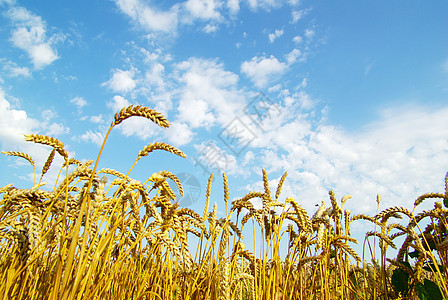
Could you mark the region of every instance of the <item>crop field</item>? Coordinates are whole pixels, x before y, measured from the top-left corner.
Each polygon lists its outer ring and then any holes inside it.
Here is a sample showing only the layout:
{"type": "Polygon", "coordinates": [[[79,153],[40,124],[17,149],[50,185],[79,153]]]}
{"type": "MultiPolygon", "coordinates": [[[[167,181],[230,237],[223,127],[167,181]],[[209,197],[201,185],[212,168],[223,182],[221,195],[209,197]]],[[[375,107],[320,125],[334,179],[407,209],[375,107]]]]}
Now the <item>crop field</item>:
{"type": "Polygon", "coordinates": [[[129,106],[116,113],[96,160],[82,162],[70,156],[62,142],[52,137],[34,134],[24,136],[27,141],[47,145],[51,151],[43,169],[37,173],[33,158],[26,153],[10,151],[2,154],[26,160],[34,169],[35,179],[32,188],[20,188],[10,184],[0,188],[0,294],[3,299],[448,299],[448,174],[445,178],[445,190],[421,195],[414,202],[414,207],[389,207],[372,216],[361,214],[353,215],[343,206],[350,196],[337,197],[334,191],[329,191],[328,203],[323,203],[310,215],[295,199],[281,194],[282,186],[287,178],[286,172],[276,187],[270,186],[267,172],[262,168],[263,190],[250,192],[233,201],[229,201],[229,185],[225,174],[220,178],[209,177],[202,212],[179,207],[175,192],[168,183],[173,181],[182,195],[182,182],[167,169],[153,174],[144,182],[129,178],[130,172],[140,159],[151,159],[150,153],[160,149],[185,158],[181,150],[162,142],[151,143],[142,149],[127,174],[111,169],[97,169],[101,154],[110,132],[128,118],[145,117],[162,127],[169,127],[169,121],[157,111],[141,106],[129,106]],[[365,222],[374,225],[375,230],[365,233],[365,240],[358,241],[350,235],[352,222],[365,222]],[[54,188],[41,184],[49,168],[61,168],[54,188]],[[212,184],[223,184],[224,192],[219,203],[210,204],[212,184]],[[353,243],[364,243],[367,251],[371,251],[372,260],[363,259],[352,247],[353,243]],[[63,166],[51,166],[56,154],[64,159],[63,166]],[[432,202],[430,211],[418,209],[421,202],[432,202]],[[188,249],[192,238],[199,240],[195,252],[188,249]],[[280,256],[280,244],[283,240],[287,244],[286,255],[280,256]],[[256,198],[262,200],[262,208],[256,209],[251,200],[256,198]],[[218,204],[227,215],[218,219],[217,214],[218,204]],[[396,248],[397,257],[389,258],[387,252],[396,248]],[[252,232],[252,237],[243,237],[243,228],[252,232]],[[248,244],[259,250],[248,251],[248,244]]]}

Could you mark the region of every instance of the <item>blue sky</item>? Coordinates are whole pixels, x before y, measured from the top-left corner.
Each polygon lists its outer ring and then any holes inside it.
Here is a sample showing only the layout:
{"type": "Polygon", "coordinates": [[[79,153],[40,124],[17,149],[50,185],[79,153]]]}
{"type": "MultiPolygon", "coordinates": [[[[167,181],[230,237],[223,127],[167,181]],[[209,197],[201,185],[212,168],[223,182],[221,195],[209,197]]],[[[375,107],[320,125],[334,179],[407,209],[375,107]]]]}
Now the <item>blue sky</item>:
{"type": "MultiPolygon", "coordinates": [[[[190,207],[202,212],[206,183],[210,171],[215,175],[212,203],[217,201],[219,213],[223,213],[221,172],[225,171],[229,178],[232,199],[239,198],[249,191],[262,189],[261,168],[266,167],[274,191],[282,174],[287,170],[289,174],[280,199],[292,196],[312,214],[316,204],[328,199],[328,189],[334,189],[338,199],[348,193],[354,197],[345,204],[354,213],[376,213],[376,194],[382,194],[382,208],[399,205],[411,208],[414,200],[422,193],[444,191],[444,175],[448,170],[448,26],[447,1],[321,1],[227,0],[150,1],[138,0],[94,1],[22,1],[0,0],[0,151],[24,151],[34,157],[39,172],[51,149],[23,141],[23,134],[36,133],[54,136],[64,143],[71,156],[80,160],[95,159],[114,113],[126,105],[141,104],[157,110],[167,116],[172,125],[169,129],[159,128],[148,120],[137,118],[127,120],[114,129],[105,147],[99,168],[108,167],[126,173],[140,150],[149,143],[162,140],[181,149],[189,156],[186,160],[164,152],[154,153],[140,161],[130,176],[143,182],[154,172],[168,170],[176,174],[189,173],[200,181],[202,194],[190,207]],[[206,172],[195,161],[205,165],[206,172]]],[[[32,168],[20,159],[1,155],[0,186],[13,183],[21,189],[32,185],[32,168]]],[[[52,168],[43,181],[54,182],[59,168],[52,168]]]]}

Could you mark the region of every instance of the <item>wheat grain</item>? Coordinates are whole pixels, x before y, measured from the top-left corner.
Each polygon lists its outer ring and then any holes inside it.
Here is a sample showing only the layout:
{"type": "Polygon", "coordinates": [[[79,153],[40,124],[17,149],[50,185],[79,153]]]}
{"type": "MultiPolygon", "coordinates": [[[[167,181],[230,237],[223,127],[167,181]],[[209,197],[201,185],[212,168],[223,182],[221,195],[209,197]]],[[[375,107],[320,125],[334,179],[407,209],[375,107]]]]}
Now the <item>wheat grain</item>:
{"type": "Polygon", "coordinates": [[[55,138],[43,135],[36,134],[32,134],[30,135],[25,135],[25,140],[27,141],[31,141],[35,143],[38,143],[51,146],[52,147],[63,157],[67,160],[68,158],[68,152],[64,149],[64,145],[62,142],[55,138]]]}
{"type": "Polygon", "coordinates": [[[22,152],[12,151],[2,151],[1,153],[9,156],[13,156],[20,157],[26,159],[34,168],[35,164],[35,163],[32,157],[27,154],[22,152]]]}
{"type": "Polygon", "coordinates": [[[346,202],[348,200],[352,198],[352,195],[346,195],[342,197],[341,202],[342,207],[346,202]]]}
{"type": "Polygon", "coordinates": [[[250,201],[246,200],[239,199],[232,202],[231,212],[232,211],[237,210],[238,214],[240,213],[243,208],[245,208],[249,210],[253,209],[253,205],[250,201]]]}
{"type": "Polygon", "coordinates": [[[74,165],[81,166],[83,163],[80,161],[74,158],[70,158],[70,159],[64,161],[62,166],[63,168],[67,166],[68,165],[74,165]]]}
{"type": "Polygon", "coordinates": [[[225,258],[224,257],[226,249],[230,231],[229,229],[229,225],[228,224],[224,227],[220,242],[218,250],[218,260],[221,261],[225,258]]]}
{"type": "Polygon", "coordinates": [[[351,221],[350,217],[351,211],[346,209],[345,211],[344,209],[344,215],[345,227],[345,231],[347,235],[350,235],[350,225],[351,221]]]}
{"type": "Polygon", "coordinates": [[[363,214],[357,214],[352,217],[350,222],[352,222],[358,220],[366,220],[371,222],[381,227],[381,228],[385,225],[381,223],[378,220],[373,217],[363,214]]]}
{"type": "Polygon", "coordinates": [[[160,175],[166,178],[168,178],[172,180],[176,185],[178,189],[181,196],[184,196],[184,192],[182,184],[178,177],[172,173],[168,171],[163,171],[159,173],[161,174],[160,175]]]}
{"type": "Polygon", "coordinates": [[[209,203],[210,199],[211,187],[213,179],[213,172],[209,177],[208,179],[206,191],[206,201],[203,212],[203,217],[204,223],[206,222],[208,211],[209,203]]]}
{"type": "Polygon", "coordinates": [[[262,204],[263,214],[266,215],[269,213],[269,208],[268,204],[272,201],[271,196],[271,191],[270,191],[268,179],[267,174],[265,169],[263,167],[262,172],[263,176],[264,194],[262,198],[262,204]]]}
{"type": "Polygon", "coordinates": [[[287,170],[282,176],[278,184],[275,196],[275,198],[277,201],[279,197],[284,183],[288,174],[287,170]]]}
{"type": "Polygon", "coordinates": [[[354,258],[356,259],[356,261],[360,262],[362,261],[358,254],[348,245],[344,243],[343,243],[339,240],[337,240],[333,242],[333,245],[337,246],[340,249],[349,254],[354,258]]]}
{"type": "Polygon", "coordinates": [[[330,190],[329,192],[330,200],[331,203],[334,211],[339,211],[340,209],[339,205],[337,203],[335,196],[334,191],[330,190]]]}
{"type": "Polygon", "coordinates": [[[180,150],[168,144],[161,142],[156,142],[150,144],[146,146],[139,152],[137,160],[138,159],[139,159],[146,156],[150,153],[155,150],[164,150],[168,152],[172,153],[181,157],[186,158],[186,155],[180,150]]]}
{"type": "Polygon", "coordinates": [[[98,174],[103,173],[113,175],[115,176],[123,179],[127,176],[122,173],[118,171],[112,169],[106,168],[104,168],[99,171],[98,170],[98,174]]]}
{"type": "MultiPolygon", "coordinates": [[[[262,198],[264,194],[265,193],[252,191],[248,193],[244,196],[244,197],[238,200],[233,201],[232,203],[235,207],[237,206],[241,206],[239,205],[244,204],[248,206],[253,208],[253,207],[252,203],[247,200],[249,200],[257,197],[262,198]],[[251,204],[248,204],[249,203],[251,204]]],[[[249,209],[249,208],[245,206],[245,208],[249,209]]]]}
{"type": "Polygon", "coordinates": [[[50,154],[43,167],[41,177],[42,178],[44,174],[48,171],[54,158],[56,151],[54,147],[53,149],[50,153],[50,154]]]}
{"type": "Polygon", "coordinates": [[[389,236],[386,235],[382,233],[374,231],[370,231],[366,233],[366,238],[372,236],[376,236],[378,237],[385,242],[390,246],[395,249],[396,249],[396,245],[393,243],[389,236]]]}
{"type": "Polygon", "coordinates": [[[229,197],[229,191],[228,180],[226,175],[223,171],[223,177],[224,193],[224,201],[226,205],[226,209],[227,208],[229,197]]]}
{"type": "Polygon", "coordinates": [[[115,126],[119,124],[123,121],[131,117],[136,116],[144,117],[151,120],[158,125],[162,127],[168,128],[170,125],[169,121],[161,114],[158,112],[149,108],[140,106],[141,105],[135,106],[131,105],[122,109],[120,112],[115,114],[114,118],[114,122],[112,122],[111,127],[115,126]]]}
{"type": "Polygon", "coordinates": [[[297,225],[301,228],[306,232],[311,233],[313,232],[313,226],[312,226],[310,218],[309,219],[308,214],[304,208],[299,204],[297,204],[296,200],[290,197],[286,198],[286,203],[290,203],[294,208],[295,211],[297,215],[297,219],[293,218],[292,216],[288,215],[287,218],[297,223],[297,225]]]}
{"type": "Polygon", "coordinates": [[[411,220],[413,217],[413,216],[412,212],[407,209],[403,207],[400,207],[396,206],[394,207],[388,208],[384,210],[375,216],[374,215],[374,219],[381,219],[381,223],[383,223],[394,213],[399,213],[397,212],[407,215],[411,220]]]}
{"type": "Polygon", "coordinates": [[[216,216],[217,212],[217,205],[215,201],[212,212],[210,213],[209,220],[210,227],[209,230],[209,234],[213,236],[215,232],[217,221],[218,221],[216,216]]]}
{"type": "Polygon", "coordinates": [[[428,193],[420,196],[416,199],[414,203],[414,207],[415,207],[421,204],[425,199],[436,198],[440,198],[445,199],[447,195],[439,193],[428,193]]]}
{"type": "Polygon", "coordinates": [[[12,189],[14,189],[13,184],[9,184],[0,188],[0,194],[10,191],[12,189]]]}

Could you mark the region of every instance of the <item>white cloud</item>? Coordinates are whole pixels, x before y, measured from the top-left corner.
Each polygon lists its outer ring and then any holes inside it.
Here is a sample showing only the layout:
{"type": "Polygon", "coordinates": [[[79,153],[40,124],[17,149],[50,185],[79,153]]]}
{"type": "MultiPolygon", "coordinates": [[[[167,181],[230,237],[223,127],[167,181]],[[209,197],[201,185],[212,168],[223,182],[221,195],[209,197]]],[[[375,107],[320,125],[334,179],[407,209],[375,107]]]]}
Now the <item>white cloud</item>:
{"type": "Polygon", "coordinates": [[[258,87],[265,87],[268,83],[271,80],[275,77],[282,74],[286,71],[287,65],[281,62],[279,62],[277,58],[271,55],[269,58],[263,57],[253,57],[250,61],[246,61],[242,63],[241,68],[241,72],[246,74],[258,87]]]}
{"type": "Polygon", "coordinates": [[[155,86],[159,88],[163,88],[165,86],[165,82],[163,77],[164,75],[165,67],[161,64],[156,62],[146,74],[146,78],[150,84],[155,86]]]}
{"type": "Polygon", "coordinates": [[[165,135],[167,138],[170,144],[172,144],[178,147],[182,146],[188,143],[192,140],[194,135],[192,131],[191,131],[186,123],[176,122],[172,122],[170,126],[166,131],[165,129],[165,135]]]}
{"type": "Polygon", "coordinates": [[[104,136],[103,133],[99,132],[94,132],[90,130],[88,130],[88,131],[81,135],[78,139],[85,142],[91,142],[97,145],[97,146],[101,146],[104,140],[104,136]]]}
{"type": "Polygon", "coordinates": [[[275,92],[280,90],[282,86],[281,84],[278,84],[274,86],[268,88],[268,92],[271,93],[275,92]]]}
{"type": "Polygon", "coordinates": [[[102,114],[94,116],[92,116],[90,118],[90,122],[98,124],[100,124],[104,122],[104,118],[102,114]]]}
{"type": "Polygon", "coordinates": [[[303,9],[301,10],[293,10],[292,13],[292,19],[291,23],[295,24],[303,18],[303,16],[307,14],[309,10],[307,9],[303,9]]]}
{"type": "Polygon", "coordinates": [[[10,69],[12,78],[13,77],[19,77],[17,76],[30,77],[31,75],[31,74],[28,68],[24,67],[15,67],[10,69]]]}
{"type": "Polygon", "coordinates": [[[40,128],[44,131],[45,135],[52,136],[56,136],[64,134],[69,132],[69,128],[68,128],[63,125],[59,123],[52,122],[52,120],[56,118],[57,114],[54,110],[50,109],[45,109],[47,110],[42,111],[41,116],[42,120],[40,123],[40,128]]]}
{"type": "MultiPolygon", "coordinates": [[[[0,87],[0,151],[18,151],[26,153],[34,159],[36,164],[36,170],[41,170],[43,165],[47,159],[48,155],[51,150],[50,147],[37,144],[25,141],[24,134],[31,134],[42,133],[48,135],[55,135],[68,132],[68,129],[62,125],[51,121],[57,114],[49,110],[42,112],[42,120],[35,119],[30,117],[25,110],[14,108],[6,98],[6,95],[0,87]]],[[[45,181],[51,183],[55,181],[59,169],[55,166],[61,165],[63,159],[59,156],[56,156],[51,168],[45,176],[45,181]]],[[[12,162],[11,167],[17,167],[24,164],[20,159],[6,158],[3,154],[0,159],[5,159],[12,162]]],[[[32,182],[34,176],[30,173],[21,173],[26,174],[25,179],[32,182]]],[[[23,172],[29,172],[29,166],[27,164],[23,172]]],[[[68,151],[68,145],[64,146],[68,151]]]]}
{"type": "Polygon", "coordinates": [[[178,80],[182,85],[180,92],[181,96],[178,108],[178,117],[180,121],[186,123],[192,128],[203,127],[208,128],[217,124],[225,125],[235,116],[238,109],[242,109],[244,104],[244,96],[236,87],[239,79],[237,75],[231,72],[225,70],[223,65],[214,60],[209,60],[193,58],[176,65],[179,75],[178,80]]]}
{"type": "Polygon", "coordinates": [[[166,11],[161,11],[151,7],[145,2],[141,0],[115,0],[116,3],[123,13],[127,14],[131,19],[141,26],[144,30],[152,31],[170,33],[176,32],[178,23],[178,10],[177,6],[173,6],[170,10],[166,11]]]}
{"type": "Polygon", "coordinates": [[[277,8],[281,6],[282,6],[284,1],[280,0],[248,0],[250,8],[253,10],[256,10],[260,8],[268,11],[272,8],[277,8]]]}
{"type": "Polygon", "coordinates": [[[129,101],[123,97],[118,95],[115,95],[112,100],[112,101],[106,103],[107,107],[108,107],[115,112],[118,112],[123,108],[131,105],[129,101]]]}
{"type": "Polygon", "coordinates": [[[124,93],[132,91],[136,86],[136,82],[133,78],[135,75],[133,70],[123,71],[125,70],[116,69],[113,74],[111,79],[107,82],[103,83],[103,86],[106,85],[115,92],[119,92],[124,93]]]}
{"type": "Polygon", "coordinates": [[[205,127],[209,128],[214,124],[215,120],[214,114],[211,112],[211,108],[205,99],[195,99],[195,95],[191,92],[182,97],[182,99],[179,105],[179,114],[180,120],[187,122],[194,128],[201,127],[205,127]]]}
{"type": "Polygon", "coordinates": [[[312,29],[306,29],[304,34],[306,38],[310,39],[315,35],[315,31],[312,29]]]}
{"type": "Polygon", "coordinates": [[[209,139],[209,141],[198,144],[193,145],[198,152],[198,154],[195,158],[195,163],[199,166],[203,167],[210,172],[217,173],[224,172],[228,175],[233,175],[237,174],[239,175],[244,174],[244,169],[238,167],[238,162],[235,156],[232,155],[227,152],[228,149],[224,149],[219,146],[213,141],[209,139]]]}
{"type": "Polygon", "coordinates": [[[31,59],[35,69],[41,69],[52,63],[54,61],[59,58],[55,49],[52,48],[52,44],[55,39],[47,38],[46,33],[46,25],[42,18],[33,14],[23,7],[13,7],[8,10],[7,15],[13,22],[16,27],[12,33],[11,40],[15,46],[25,51],[31,59]]]}
{"type": "Polygon", "coordinates": [[[221,4],[220,1],[210,0],[187,0],[184,5],[187,11],[195,18],[204,20],[219,19],[222,17],[218,10],[221,4]]]}
{"type": "Polygon", "coordinates": [[[304,39],[300,36],[296,36],[293,38],[293,42],[297,44],[300,44],[303,40],[304,39]]]}
{"type": "Polygon", "coordinates": [[[0,4],[4,4],[11,5],[15,4],[17,2],[14,0],[0,0],[0,4]]]}
{"type": "Polygon", "coordinates": [[[78,107],[78,109],[82,109],[83,107],[87,105],[87,101],[81,97],[75,97],[70,100],[70,104],[71,103],[78,107]]]}
{"type": "Polygon", "coordinates": [[[298,49],[293,49],[291,52],[286,55],[286,58],[287,62],[289,65],[295,63],[301,55],[302,54],[300,50],[298,49]]]}
{"type": "Polygon", "coordinates": [[[228,0],[227,2],[227,6],[229,9],[231,14],[235,14],[239,12],[240,9],[239,0],[228,0]]]}
{"type": "Polygon", "coordinates": [[[24,144],[23,134],[32,134],[39,126],[38,120],[30,118],[24,110],[14,109],[6,98],[4,93],[2,89],[0,89],[0,141],[3,147],[19,144],[24,144]]]}
{"type": "Polygon", "coordinates": [[[290,108],[284,107],[283,122],[279,128],[272,127],[264,133],[259,132],[259,139],[265,143],[256,145],[266,149],[258,165],[263,165],[271,172],[289,172],[284,195],[295,197],[310,211],[314,210],[313,205],[328,198],[328,189],[334,189],[339,198],[345,194],[352,194],[355,205],[349,205],[354,213],[365,213],[374,214],[376,210],[376,194],[381,194],[383,198],[382,207],[401,206],[412,207],[414,201],[419,195],[429,192],[441,192],[444,188],[443,178],[447,171],[448,153],[448,119],[444,117],[448,112],[448,107],[440,108],[436,110],[421,106],[398,107],[383,111],[379,119],[355,133],[349,133],[330,125],[320,124],[314,125],[310,116],[291,107],[300,107],[293,101],[290,108]]]}
{"type": "Polygon", "coordinates": [[[69,128],[66,127],[59,123],[58,123],[53,122],[45,126],[46,127],[45,132],[46,135],[51,136],[56,136],[67,133],[69,132],[69,128]]]}
{"type": "Polygon", "coordinates": [[[14,62],[3,59],[0,59],[0,63],[4,64],[3,65],[3,70],[7,71],[7,76],[12,77],[17,77],[21,76],[25,77],[29,77],[32,75],[31,74],[30,70],[26,67],[20,67],[14,62]]]}
{"type": "Polygon", "coordinates": [[[271,32],[268,36],[270,43],[272,43],[278,38],[283,35],[284,31],[283,29],[281,30],[278,29],[276,30],[272,33],[271,32]]]}
{"type": "Polygon", "coordinates": [[[206,33],[208,33],[208,34],[216,32],[218,30],[218,26],[209,24],[206,24],[208,25],[204,26],[202,30],[206,33]]]}

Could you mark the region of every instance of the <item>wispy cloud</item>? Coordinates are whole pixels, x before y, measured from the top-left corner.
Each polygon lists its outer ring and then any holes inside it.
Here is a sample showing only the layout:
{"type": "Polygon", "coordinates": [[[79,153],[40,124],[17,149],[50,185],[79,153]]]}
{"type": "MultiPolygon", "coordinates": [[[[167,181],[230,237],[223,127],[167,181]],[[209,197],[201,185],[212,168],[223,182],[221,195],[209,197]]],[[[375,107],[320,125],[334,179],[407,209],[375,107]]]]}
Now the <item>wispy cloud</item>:
{"type": "Polygon", "coordinates": [[[167,33],[172,32],[176,32],[178,23],[178,6],[173,6],[170,10],[166,11],[157,10],[149,5],[145,2],[141,0],[115,0],[116,3],[120,9],[142,28],[149,31],[163,32],[167,33]]]}
{"type": "Polygon", "coordinates": [[[423,106],[396,107],[384,110],[379,118],[354,134],[323,122],[315,124],[306,112],[300,112],[296,103],[289,101],[292,106],[283,106],[282,123],[276,128],[262,132],[258,132],[259,140],[263,141],[263,157],[258,163],[268,168],[269,172],[283,172],[288,170],[289,174],[285,188],[286,194],[299,198],[306,208],[312,210],[313,205],[327,198],[328,189],[333,189],[342,195],[346,193],[352,194],[357,204],[354,208],[355,212],[374,213],[376,208],[376,193],[383,195],[383,207],[400,206],[409,207],[420,193],[443,190],[443,178],[445,173],[448,160],[448,120],[442,116],[448,114],[448,106],[433,110],[423,106]],[[292,113],[295,119],[290,119],[292,113]]]}
{"type": "MultiPolygon", "coordinates": [[[[41,169],[46,160],[48,155],[51,150],[50,147],[28,142],[24,140],[24,134],[43,134],[53,136],[64,134],[69,132],[68,128],[62,124],[54,120],[57,116],[52,110],[44,110],[40,119],[36,119],[29,116],[25,110],[15,107],[18,105],[10,103],[17,102],[9,100],[2,89],[0,87],[0,145],[1,151],[17,151],[24,152],[31,156],[35,161],[37,170],[41,169]]],[[[52,167],[46,175],[45,181],[50,182],[54,182],[56,178],[58,170],[52,167]]],[[[33,177],[32,172],[27,173],[26,168],[23,174],[26,174],[25,179],[32,182],[33,177]]],[[[61,165],[62,161],[62,157],[56,156],[53,165],[61,165]]],[[[20,160],[11,160],[13,166],[18,166],[22,164],[20,160]]]]}
{"type": "Polygon", "coordinates": [[[193,19],[212,20],[216,20],[222,17],[218,9],[219,9],[222,4],[221,1],[209,0],[189,0],[184,3],[186,11],[191,15],[193,19]]]}
{"type": "Polygon", "coordinates": [[[104,134],[101,132],[96,132],[89,130],[77,138],[75,138],[75,139],[86,142],[91,142],[97,145],[97,146],[101,146],[104,140],[104,134]]]}
{"type": "Polygon", "coordinates": [[[448,73],[448,59],[446,59],[442,64],[442,68],[444,72],[448,73]]]}
{"type": "Polygon", "coordinates": [[[309,12],[309,9],[303,9],[299,10],[293,10],[291,14],[292,16],[292,18],[291,23],[294,24],[300,21],[303,17],[304,16],[309,12]]]}
{"type": "Polygon", "coordinates": [[[256,86],[261,87],[265,87],[268,83],[272,79],[281,75],[286,71],[287,67],[286,63],[279,62],[275,56],[271,55],[270,57],[258,56],[253,57],[250,61],[244,61],[241,66],[241,72],[245,74],[253,81],[256,86]]]}
{"type": "Polygon", "coordinates": [[[87,105],[88,104],[86,100],[84,98],[77,96],[79,97],[76,97],[72,98],[69,102],[73,104],[78,108],[78,112],[81,112],[83,107],[87,105]]]}
{"type": "Polygon", "coordinates": [[[31,73],[28,67],[21,67],[16,64],[15,62],[3,59],[0,59],[0,61],[3,65],[3,69],[6,73],[6,76],[11,77],[22,77],[26,78],[31,77],[31,73]]]}
{"type": "Polygon", "coordinates": [[[136,86],[137,85],[136,80],[133,79],[135,75],[133,70],[129,70],[125,71],[125,70],[116,69],[115,71],[114,69],[112,76],[110,80],[102,84],[104,86],[108,86],[111,90],[115,92],[126,93],[132,91],[136,86]]]}
{"type": "Polygon", "coordinates": [[[274,33],[269,33],[268,38],[269,38],[269,42],[272,43],[278,38],[283,35],[284,31],[283,29],[278,29],[273,32],[274,33]]]}
{"type": "Polygon", "coordinates": [[[239,12],[240,8],[239,0],[228,0],[227,2],[227,6],[229,9],[231,14],[233,15],[239,12]]]}
{"type": "Polygon", "coordinates": [[[208,34],[216,32],[218,30],[218,26],[217,25],[207,24],[208,25],[204,26],[202,30],[206,33],[208,33],[208,34]]]}
{"type": "Polygon", "coordinates": [[[209,128],[215,125],[222,125],[226,124],[235,116],[235,112],[242,107],[244,99],[244,95],[238,90],[237,85],[239,79],[238,75],[225,69],[223,64],[213,60],[191,58],[187,60],[176,65],[179,75],[176,80],[181,84],[180,91],[181,96],[179,101],[178,116],[179,120],[188,124],[193,128],[204,127],[209,128]]]}
{"type": "Polygon", "coordinates": [[[34,14],[27,10],[26,8],[17,6],[19,7],[11,7],[6,14],[12,22],[15,28],[12,32],[12,35],[10,39],[14,46],[25,51],[31,59],[35,69],[42,69],[52,63],[59,58],[53,44],[59,39],[57,34],[49,38],[47,36],[47,30],[45,21],[43,21],[41,17],[34,14]]]}

